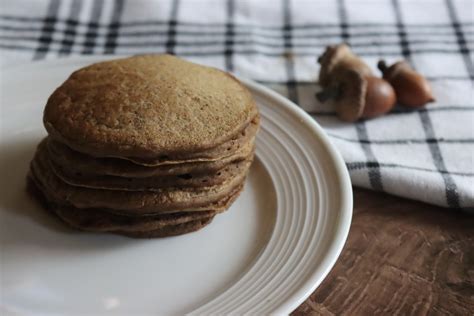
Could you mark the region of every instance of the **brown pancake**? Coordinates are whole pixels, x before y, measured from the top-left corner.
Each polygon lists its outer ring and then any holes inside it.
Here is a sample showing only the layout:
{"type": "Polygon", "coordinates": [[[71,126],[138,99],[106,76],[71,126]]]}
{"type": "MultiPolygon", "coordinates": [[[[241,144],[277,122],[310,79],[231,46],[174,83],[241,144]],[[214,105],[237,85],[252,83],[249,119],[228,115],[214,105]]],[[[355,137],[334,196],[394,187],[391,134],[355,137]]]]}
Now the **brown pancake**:
{"type": "Polygon", "coordinates": [[[60,205],[71,205],[78,208],[104,208],[131,215],[135,215],[155,213],[171,213],[180,211],[215,210],[226,209],[229,205],[229,196],[241,189],[248,170],[244,171],[234,178],[230,179],[219,185],[197,189],[177,188],[164,189],[152,192],[130,191],[120,191],[100,189],[94,189],[72,186],[60,180],[50,169],[47,161],[43,161],[39,155],[35,155],[31,165],[31,174],[36,183],[48,197],[49,199],[60,205]]]}
{"type": "Polygon", "coordinates": [[[142,216],[134,217],[116,214],[105,211],[86,209],[79,209],[71,207],[58,207],[52,206],[51,208],[55,214],[68,224],[74,227],[85,230],[103,232],[119,231],[136,232],[151,231],[163,228],[169,226],[174,226],[186,223],[209,218],[214,216],[219,212],[213,211],[185,212],[170,214],[164,214],[153,216],[142,216]]]}
{"type": "Polygon", "coordinates": [[[253,144],[249,144],[242,147],[236,152],[230,156],[217,161],[207,162],[191,162],[179,164],[167,165],[163,165],[155,167],[149,167],[136,164],[126,160],[114,158],[95,158],[91,156],[74,151],[68,147],[57,142],[50,141],[50,137],[46,137],[50,159],[57,165],[67,169],[71,172],[90,177],[100,175],[105,175],[123,177],[140,178],[158,176],[183,176],[189,174],[193,175],[214,173],[228,165],[242,160],[247,159],[253,155],[253,144]]]}
{"type": "Polygon", "coordinates": [[[120,218],[121,215],[113,215],[112,213],[70,208],[53,208],[52,209],[55,214],[65,222],[71,226],[83,230],[98,232],[142,233],[166,229],[171,227],[178,228],[183,224],[192,223],[212,218],[218,213],[214,211],[189,212],[170,214],[173,217],[165,218],[160,217],[144,216],[135,218],[131,217],[127,218],[120,218]]]}
{"type": "MultiPolygon", "coordinates": [[[[184,209],[171,209],[164,211],[161,209],[144,211],[141,209],[138,210],[121,208],[117,209],[106,208],[102,207],[101,209],[107,210],[109,212],[114,214],[132,216],[152,216],[166,214],[171,214],[185,212],[212,211],[221,212],[227,209],[235,200],[239,195],[243,188],[243,183],[242,183],[227,195],[216,201],[202,206],[184,209]]],[[[77,207],[68,200],[57,198],[64,196],[56,194],[56,192],[52,193],[48,188],[44,186],[42,182],[38,180],[37,176],[35,176],[34,168],[32,168],[29,174],[29,178],[34,182],[36,187],[38,187],[44,196],[47,196],[48,200],[57,205],[69,207],[77,207]]],[[[83,207],[83,209],[93,209],[98,207],[93,206],[91,207],[83,207]]],[[[114,192],[120,192],[119,190],[114,192]]]]}
{"type": "Polygon", "coordinates": [[[114,231],[114,233],[130,237],[137,238],[161,238],[175,236],[189,233],[194,232],[201,229],[211,223],[213,216],[208,218],[203,219],[189,222],[172,226],[168,226],[152,231],[144,231],[142,232],[138,231],[134,232],[122,231],[114,231]]]}
{"type": "MultiPolygon", "coordinates": [[[[218,161],[229,157],[233,157],[236,153],[240,152],[242,148],[248,148],[248,145],[254,143],[255,137],[259,127],[259,118],[256,118],[243,130],[231,139],[220,145],[202,152],[190,152],[172,156],[165,155],[154,160],[137,158],[115,157],[103,157],[91,155],[81,155],[97,159],[104,158],[113,160],[126,160],[138,165],[152,167],[175,165],[186,163],[207,162],[218,161]]],[[[63,155],[81,154],[81,153],[70,148],[66,145],[60,142],[56,141],[51,137],[49,137],[49,147],[60,155],[65,156],[63,155]]]]}
{"type": "Polygon", "coordinates": [[[212,173],[204,174],[200,173],[196,174],[191,173],[178,175],[156,176],[141,178],[122,177],[103,175],[86,174],[76,171],[72,168],[56,164],[54,160],[47,158],[52,156],[47,149],[47,143],[45,139],[38,145],[37,154],[41,160],[48,161],[51,169],[61,180],[71,185],[92,188],[115,190],[140,191],[156,191],[159,189],[170,187],[204,187],[217,185],[222,183],[227,179],[237,176],[243,170],[248,169],[252,161],[253,157],[231,163],[212,173]]]}
{"type": "MultiPolygon", "coordinates": [[[[218,211],[183,212],[171,214],[163,214],[144,216],[129,216],[115,213],[102,209],[80,209],[69,206],[61,206],[56,204],[48,199],[30,176],[28,176],[28,192],[41,202],[42,206],[57,216],[63,221],[73,227],[84,230],[100,232],[111,232],[115,231],[128,232],[142,232],[159,230],[168,227],[208,219],[213,217],[220,212],[218,211]]],[[[238,192],[234,197],[234,199],[238,196],[238,192]]]]}
{"type": "Polygon", "coordinates": [[[114,60],[94,64],[76,71],[50,96],[44,111],[43,121],[46,128],[51,136],[78,151],[97,156],[113,156],[153,160],[163,156],[170,156],[193,152],[199,152],[219,146],[236,135],[257,115],[258,111],[250,93],[234,76],[216,69],[195,64],[170,55],[143,55],[114,60]]]}
{"type": "Polygon", "coordinates": [[[193,162],[204,162],[217,161],[231,156],[241,148],[249,144],[253,144],[259,128],[260,119],[257,115],[246,127],[237,133],[234,137],[220,145],[200,152],[188,152],[175,154],[163,155],[155,159],[144,159],[136,157],[125,157],[115,156],[115,158],[128,160],[136,164],[145,166],[154,167],[164,165],[169,165],[193,162]]]}
{"type": "Polygon", "coordinates": [[[128,178],[122,177],[94,175],[90,176],[75,173],[56,165],[50,161],[51,170],[63,181],[71,185],[89,188],[130,191],[159,191],[160,189],[172,187],[187,188],[196,188],[214,186],[222,183],[228,179],[236,176],[243,170],[248,169],[252,161],[250,159],[233,163],[228,165],[222,169],[210,174],[188,174],[173,176],[162,176],[142,178],[128,178]]]}

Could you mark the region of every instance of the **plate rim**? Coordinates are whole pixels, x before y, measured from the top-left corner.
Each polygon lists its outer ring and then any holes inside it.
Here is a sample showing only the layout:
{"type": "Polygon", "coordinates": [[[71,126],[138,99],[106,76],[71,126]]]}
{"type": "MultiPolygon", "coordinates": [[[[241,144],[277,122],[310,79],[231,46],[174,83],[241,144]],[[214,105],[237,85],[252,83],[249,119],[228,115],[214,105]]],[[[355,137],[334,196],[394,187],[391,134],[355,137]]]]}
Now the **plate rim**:
{"type": "MultiPolygon", "coordinates": [[[[246,87],[257,92],[267,98],[272,100],[286,111],[297,118],[309,128],[320,141],[331,160],[337,173],[335,174],[339,188],[340,209],[338,211],[339,215],[335,227],[337,230],[334,235],[326,252],[326,262],[323,273],[313,272],[301,286],[295,291],[284,301],[276,305],[273,313],[280,314],[289,314],[294,310],[310,296],[324,280],[332,269],[338,259],[347,240],[351,224],[353,211],[353,192],[348,170],[342,157],[330,140],[323,128],[306,112],[300,107],[290,100],[273,90],[252,80],[235,75],[246,87]]],[[[75,63],[96,62],[127,57],[126,55],[77,55],[71,56],[45,59],[37,61],[30,61],[1,67],[4,78],[8,72],[15,72],[23,70],[31,72],[31,67],[41,68],[47,65],[69,65],[75,63]]]]}
{"type": "Polygon", "coordinates": [[[295,103],[274,91],[258,83],[248,79],[237,76],[237,78],[247,86],[272,100],[276,100],[279,105],[284,106],[285,110],[294,115],[308,126],[317,136],[327,151],[337,171],[338,182],[341,187],[341,200],[340,215],[338,219],[338,227],[339,233],[335,233],[336,238],[333,239],[326,253],[327,254],[331,253],[331,259],[326,265],[324,273],[320,274],[314,272],[300,288],[284,302],[277,306],[273,313],[278,314],[288,314],[292,312],[312,294],[327,276],[334,266],[342,251],[348,236],[352,219],[353,209],[353,198],[352,187],[349,174],[341,155],[330,141],[326,133],[320,125],[311,116],[295,103]]]}

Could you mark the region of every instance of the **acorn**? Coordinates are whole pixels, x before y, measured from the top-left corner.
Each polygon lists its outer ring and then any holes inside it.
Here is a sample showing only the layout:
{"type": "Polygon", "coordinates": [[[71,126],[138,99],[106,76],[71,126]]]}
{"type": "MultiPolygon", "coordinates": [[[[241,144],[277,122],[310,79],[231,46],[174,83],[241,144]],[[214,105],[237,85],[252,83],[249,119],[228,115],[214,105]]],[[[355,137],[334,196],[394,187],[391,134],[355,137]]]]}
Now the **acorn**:
{"type": "Polygon", "coordinates": [[[423,76],[411,68],[407,62],[403,61],[397,62],[389,67],[388,67],[383,59],[378,62],[378,67],[381,71],[384,79],[388,81],[393,87],[395,91],[397,100],[399,104],[411,107],[421,107],[430,102],[435,101],[430,84],[423,76]]]}
{"type": "Polygon", "coordinates": [[[316,95],[321,102],[325,102],[329,100],[333,103],[339,118],[345,121],[352,122],[356,121],[361,118],[372,118],[383,114],[391,110],[396,101],[395,92],[389,83],[383,79],[375,77],[368,66],[344,44],[329,46],[324,53],[318,60],[321,65],[319,77],[319,82],[323,90],[316,95]]]}

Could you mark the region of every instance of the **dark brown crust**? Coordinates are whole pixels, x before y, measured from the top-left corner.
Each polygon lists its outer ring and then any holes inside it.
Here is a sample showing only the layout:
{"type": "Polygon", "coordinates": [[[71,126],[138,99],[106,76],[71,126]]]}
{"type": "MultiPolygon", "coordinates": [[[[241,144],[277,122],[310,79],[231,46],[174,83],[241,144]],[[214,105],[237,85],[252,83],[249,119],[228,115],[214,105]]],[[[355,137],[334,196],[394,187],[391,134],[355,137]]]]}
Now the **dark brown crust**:
{"type": "Polygon", "coordinates": [[[258,111],[249,91],[232,77],[220,70],[191,63],[169,55],[144,55],[94,64],[74,72],[50,97],[45,108],[43,122],[50,135],[60,141],[79,151],[98,156],[136,157],[140,159],[155,159],[161,156],[201,151],[218,146],[233,137],[257,115],[258,111]]]}

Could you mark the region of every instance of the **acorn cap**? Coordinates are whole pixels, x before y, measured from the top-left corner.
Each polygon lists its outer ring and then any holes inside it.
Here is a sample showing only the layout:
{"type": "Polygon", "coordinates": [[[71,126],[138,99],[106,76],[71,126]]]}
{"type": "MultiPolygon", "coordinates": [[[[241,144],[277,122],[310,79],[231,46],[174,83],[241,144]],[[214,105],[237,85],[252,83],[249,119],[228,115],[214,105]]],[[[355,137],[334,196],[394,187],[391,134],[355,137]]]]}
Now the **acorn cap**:
{"type": "Polygon", "coordinates": [[[335,45],[328,46],[323,54],[318,58],[318,62],[322,65],[319,74],[319,82],[322,87],[329,85],[332,80],[331,76],[333,71],[335,67],[346,54],[351,54],[349,47],[345,44],[341,44],[335,45]]]}
{"type": "Polygon", "coordinates": [[[333,81],[333,74],[338,68],[347,69],[351,69],[359,72],[363,76],[372,76],[372,71],[363,60],[352,52],[348,45],[343,44],[332,46],[328,46],[322,56],[318,60],[321,66],[319,77],[319,84],[323,87],[329,87],[333,81]]]}
{"type": "Polygon", "coordinates": [[[341,68],[333,73],[334,80],[338,82],[340,92],[338,97],[333,101],[338,115],[343,120],[349,122],[357,121],[362,115],[364,108],[367,89],[367,82],[364,76],[357,71],[349,69],[341,69],[341,68]]]}
{"type": "Polygon", "coordinates": [[[377,66],[381,71],[383,75],[383,78],[389,81],[391,80],[403,70],[408,70],[413,71],[413,70],[407,62],[402,60],[395,63],[389,67],[387,67],[386,63],[384,60],[380,60],[377,65],[377,66]]]}

